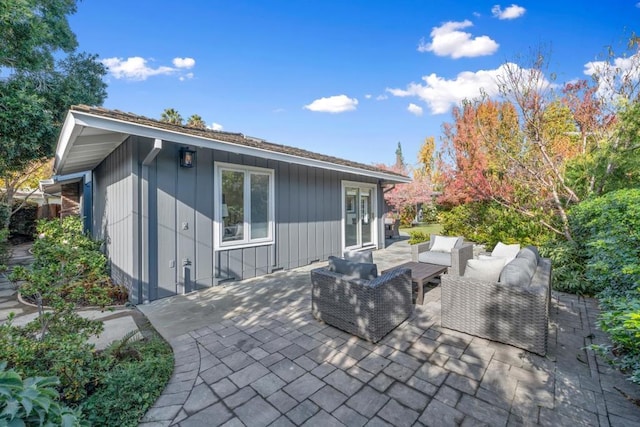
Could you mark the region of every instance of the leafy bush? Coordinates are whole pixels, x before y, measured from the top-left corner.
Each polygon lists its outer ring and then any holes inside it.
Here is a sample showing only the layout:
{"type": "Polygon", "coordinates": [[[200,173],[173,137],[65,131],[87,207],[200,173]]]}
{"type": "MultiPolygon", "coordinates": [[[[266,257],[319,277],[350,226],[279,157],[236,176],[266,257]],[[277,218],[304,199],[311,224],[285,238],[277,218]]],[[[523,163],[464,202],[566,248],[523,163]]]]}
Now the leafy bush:
{"type": "Polygon", "coordinates": [[[422,231],[409,231],[410,238],[408,242],[411,245],[430,241],[430,234],[422,231]]]}
{"type": "Polygon", "coordinates": [[[9,230],[5,228],[0,228],[0,265],[6,265],[10,258],[12,252],[10,243],[8,239],[9,235],[9,230]]]}
{"type": "Polygon", "coordinates": [[[595,292],[606,290],[607,295],[622,296],[630,292],[634,294],[636,289],[640,284],[640,189],[626,189],[612,192],[600,197],[584,201],[570,210],[569,219],[573,236],[578,245],[578,250],[585,256],[585,276],[595,292]]]}
{"type": "Polygon", "coordinates": [[[127,294],[125,288],[113,284],[107,273],[107,259],[100,251],[100,242],[94,241],[82,231],[82,219],[76,216],[68,216],[61,220],[42,220],[38,222],[39,237],[33,245],[34,262],[31,269],[15,269],[12,280],[16,281],[21,280],[25,282],[21,287],[22,295],[33,298],[37,303],[40,298],[48,305],[54,305],[61,301],[82,305],[93,305],[104,306],[115,303],[125,303],[127,294]],[[115,295],[120,300],[113,300],[115,295]]]}
{"type": "Polygon", "coordinates": [[[23,379],[20,375],[13,370],[6,370],[6,362],[1,362],[0,367],[0,407],[2,411],[0,415],[0,424],[16,426],[25,425],[40,425],[77,426],[81,425],[78,412],[58,403],[58,393],[55,388],[60,383],[56,377],[32,377],[23,379]]]}
{"type": "Polygon", "coordinates": [[[400,220],[401,226],[410,226],[414,223],[417,213],[415,205],[406,205],[401,209],[400,216],[400,220]]]}
{"type": "Polygon", "coordinates": [[[629,379],[640,385],[640,292],[634,297],[630,298],[624,297],[611,297],[600,299],[602,309],[599,321],[600,328],[609,334],[613,343],[613,347],[607,346],[595,346],[600,353],[609,358],[612,363],[618,366],[629,374],[629,379]]]}
{"type": "MultiPolygon", "coordinates": [[[[26,238],[30,240],[34,237],[36,230],[36,224],[38,213],[38,204],[30,201],[21,206],[10,218],[9,227],[10,233],[12,237],[18,236],[26,238]]],[[[23,202],[19,201],[14,204],[14,209],[18,208],[23,202]]]]}
{"type": "Polygon", "coordinates": [[[116,351],[112,349],[106,351],[123,357],[106,376],[101,386],[86,401],[83,407],[88,421],[94,426],[137,426],[140,419],[153,404],[163,390],[173,371],[173,354],[167,343],[159,338],[153,338],[147,341],[127,342],[124,347],[120,344],[114,344],[119,347],[116,351]]]}
{"type": "Polygon", "coordinates": [[[585,277],[584,271],[585,259],[578,246],[575,242],[563,241],[550,241],[539,247],[541,255],[551,259],[553,268],[552,282],[553,288],[558,291],[587,296],[593,296],[596,292],[589,281],[585,277]]]}
{"type": "Polygon", "coordinates": [[[21,374],[27,376],[57,376],[60,380],[60,389],[64,402],[76,402],[82,400],[101,380],[102,361],[95,357],[94,345],[87,343],[89,336],[100,333],[103,326],[100,321],[84,319],[70,309],[44,313],[24,327],[12,326],[12,317],[4,324],[0,325],[0,360],[6,360],[11,367],[21,374]]]}
{"type": "Polygon", "coordinates": [[[529,244],[538,246],[553,239],[552,233],[538,222],[513,211],[509,210],[494,202],[474,202],[457,206],[448,211],[440,212],[440,221],[443,227],[443,234],[464,236],[466,240],[492,247],[499,242],[508,243],[519,243],[524,246],[529,244]]]}

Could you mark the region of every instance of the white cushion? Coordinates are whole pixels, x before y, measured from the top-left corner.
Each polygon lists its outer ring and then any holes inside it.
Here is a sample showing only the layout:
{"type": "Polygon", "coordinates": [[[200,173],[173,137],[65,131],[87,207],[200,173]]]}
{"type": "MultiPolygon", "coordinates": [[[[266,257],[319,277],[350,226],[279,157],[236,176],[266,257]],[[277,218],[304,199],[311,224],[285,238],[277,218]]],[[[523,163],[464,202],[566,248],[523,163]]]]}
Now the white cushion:
{"type": "Polygon", "coordinates": [[[501,243],[503,242],[498,242],[491,253],[491,257],[500,257],[505,258],[507,263],[514,259],[520,250],[520,244],[514,244],[508,245],[501,243]]]}
{"type": "Polygon", "coordinates": [[[468,259],[463,277],[468,278],[492,282],[497,282],[500,276],[501,271],[505,265],[505,262],[503,258],[497,258],[493,259],[468,259]]]}
{"type": "Polygon", "coordinates": [[[454,247],[459,237],[447,237],[438,235],[435,236],[433,244],[430,250],[433,251],[440,252],[451,253],[451,251],[454,247]]]}
{"type": "Polygon", "coordinates": [[[496,256],[480,254],[479,256],[478,254],[478,259],[483,260],[487,260],[498,259],[502,260],[505,265],[507,263],[505,258],[501,257],[496,257],[496,256]]]}

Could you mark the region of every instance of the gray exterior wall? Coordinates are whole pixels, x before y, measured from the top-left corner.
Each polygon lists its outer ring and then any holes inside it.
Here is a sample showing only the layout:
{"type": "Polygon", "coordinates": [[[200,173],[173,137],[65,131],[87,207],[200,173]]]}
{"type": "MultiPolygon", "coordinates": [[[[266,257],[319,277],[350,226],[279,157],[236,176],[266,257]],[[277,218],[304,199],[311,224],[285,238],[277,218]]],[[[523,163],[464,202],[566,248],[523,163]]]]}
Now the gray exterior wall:
{"type": "Polygon", "coordinates": [[[129,139],[110,154],[93,172],[93,198],[92,233],[95,238],[103,240],[105,254],[108,256],[112,279],[128,288],[131,301],[138,304],[138,239],[133,237],[137,230],[137,210],[134,204],[136,189],[136,176],[132,174],[133,168],[133,142],[129,139]]]}
{"type": "MultiPolygon", "coordinates": [[[[94,235],[105,240],[105,249],[111,260],[113,279],[130,287],[131,302],[138,303],[214,285],[223,280],[252,278],[282,269],[291,269],[326,259],[331,255],[340,255],[342,251],[342,180],[376,184],[377,179],[216,150],[197,149],[195,168],[179,168],[178,161],[180,145],[163,140],[163,148],[148,167],[141,163],[153,146],[153,140],[131,136],[94,171],[94,235]],[[274,169],[275,207],[275,244],[214,251],[214,162],[220,162],[274,169]]],[[[382,194],[378,185],[377,213],[380,217],[383,212],[382,194]]],[[[384,247],[384,234],[379,220],[378,247],[384,247]]]]}

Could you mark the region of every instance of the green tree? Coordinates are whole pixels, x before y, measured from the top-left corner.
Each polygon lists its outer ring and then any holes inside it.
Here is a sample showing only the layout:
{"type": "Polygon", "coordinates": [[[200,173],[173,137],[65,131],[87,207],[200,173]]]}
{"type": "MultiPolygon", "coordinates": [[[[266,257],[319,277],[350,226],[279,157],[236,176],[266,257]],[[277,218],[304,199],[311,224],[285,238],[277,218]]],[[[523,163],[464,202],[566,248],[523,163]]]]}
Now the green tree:
{"type": "MultiPolygon", "coordinates": [[[[67,15],[76,11],[76,0],[5,0],[0,3],[0,66],[5,77],[0,80],[0,178],[5,184],[14,181],[15,173],[20,173],[32,163],[52,156],[59,131],[69,107],[75,104],[101,105],[106,97],[106,85],[102,79],[107,69],[100,63],[95,55],[74,52],[78,42],[68,24],[67,15]]],[[[2,190],[2,202],[12,205],[16,188],[10,186],[2,190]]]]}
{"type": "Polygon", "coordinates": [[[76,37],[70,28],[66,16],[76,12],[76,0],[3,0],[0,4],[0,57],[0,66],[14,70],[30,72],[51,69],[54,63],[54,54],[58,49],[70,54],[77,46],[76,37]]]}
{"type": "Polygon", "coordinates": [[[187,119],[186,126],[195,128],[200,129],[206,129],[206,124],[202,117],[201,116],[197,114],[193,114],[187,119]]]}
{"type": "Polygon", "coordinates": [[[183,119],[179,112],[176,110],[172,108],[167,108],[162,112],[160,121],[173,124],[182,125],[183,119]]]}

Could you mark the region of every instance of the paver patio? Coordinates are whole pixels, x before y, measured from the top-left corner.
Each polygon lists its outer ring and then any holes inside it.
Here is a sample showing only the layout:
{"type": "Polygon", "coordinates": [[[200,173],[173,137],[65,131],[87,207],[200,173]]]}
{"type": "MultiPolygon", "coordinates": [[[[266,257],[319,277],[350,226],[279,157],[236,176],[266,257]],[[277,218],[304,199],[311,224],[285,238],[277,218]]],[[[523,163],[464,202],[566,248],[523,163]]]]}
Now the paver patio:
{"type": "MultiPolygon", "coordinates": [[[[548,356],[541,357],[513,347],[489,341],[440,327],[440,288],[434,288],[425,295],[425,305],[417,306],[412,316],[376,345],[314,320],[311,314],[309,271],[316,266],[304,268],[209,289],[188,295],[164,299],[140,308],[162,335],[169,340],[175,352],[175,371],[164,392],[142,421],[143,426],[179,425],[184,426],[283,426],[298,425],[321,426],[348,426],[539,425],[640,426],[640,408],[631,400],[640,398],[640,387],[630,383],[584,346],[605,342],[606,336],[594,326],[598,310],[597,301],[553,292],[548,356]]],[[[399,264],[410,258],[407,241],[401,241],[373,254],[380,270],[399,264]]]]}

